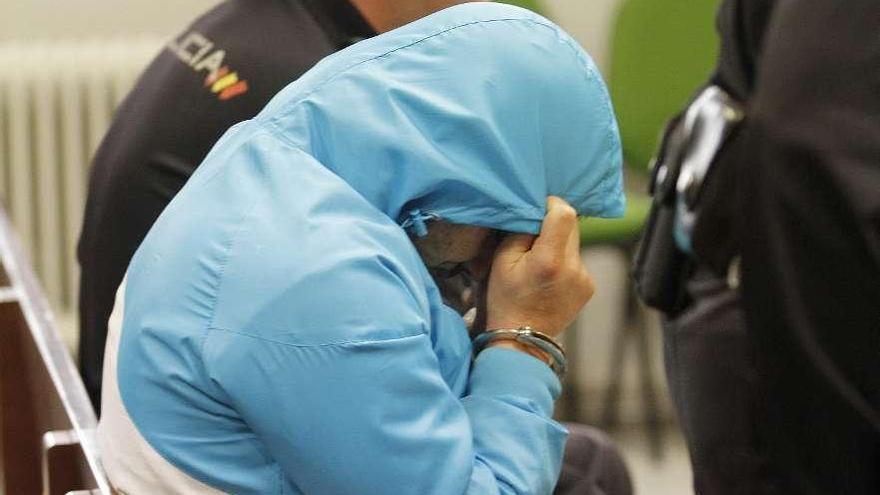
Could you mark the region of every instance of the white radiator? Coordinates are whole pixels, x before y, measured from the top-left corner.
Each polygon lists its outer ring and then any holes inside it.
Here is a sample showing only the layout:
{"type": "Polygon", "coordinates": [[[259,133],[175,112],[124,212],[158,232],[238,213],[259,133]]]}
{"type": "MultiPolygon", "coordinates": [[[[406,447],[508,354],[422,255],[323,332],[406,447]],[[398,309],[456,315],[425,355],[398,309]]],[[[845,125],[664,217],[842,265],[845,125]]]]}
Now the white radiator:
{"type": "Polygon", "coordinates": [[[0,198],[7,209],[55,310],[67,312],[76,306],[78,294],[78,266],[75,254],[84,207],[89,163],[109,124],[114,110],[148,62],[156,55],[163,44],[161,39],[138,39],[124,40],[56,41],[18,43],[0,43],[0,198]]]}

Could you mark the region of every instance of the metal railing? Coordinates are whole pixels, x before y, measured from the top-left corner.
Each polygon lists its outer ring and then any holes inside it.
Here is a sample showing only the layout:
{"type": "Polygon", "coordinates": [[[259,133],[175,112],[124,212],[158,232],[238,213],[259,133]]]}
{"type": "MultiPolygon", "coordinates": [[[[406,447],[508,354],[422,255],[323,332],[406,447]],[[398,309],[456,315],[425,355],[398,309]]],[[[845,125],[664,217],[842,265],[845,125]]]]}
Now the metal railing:
{"type": "Polygon", "coordinates": [[[0,209],[0,492],[9,495],[29,494],[60,495],[72,493],[110,495],[111,491],[102,469],[94,436],[97,420],[73,361],[61,339],[45,297],[11,227],[4,210],[0,209]]]}

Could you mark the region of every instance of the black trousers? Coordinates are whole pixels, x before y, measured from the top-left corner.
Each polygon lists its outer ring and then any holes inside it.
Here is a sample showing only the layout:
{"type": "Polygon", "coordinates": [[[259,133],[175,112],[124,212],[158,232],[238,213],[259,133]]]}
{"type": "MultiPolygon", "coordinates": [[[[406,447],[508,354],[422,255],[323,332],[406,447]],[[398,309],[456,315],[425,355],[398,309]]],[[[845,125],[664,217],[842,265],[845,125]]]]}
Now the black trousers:
{"type": "Polygon", "coordinates": [[[757,426],[773,470],[784,478],[786,493],[866,495],[880,494],[880,3],[875,0],[779,0],[766,32],[740,163],[739,231],[742,244],[742,288],[744,312],[759,379],[756,392],[760,396],[757,426]]]}
{"type": "Polygon", "coordinates": [[[566,424],[569,434],[564,453],[562,471],[554,495],[632,495],[633,491],[628,470],[617,448],[605,434],[588,426],[573,424],[566,424]]]}
{"type": "Polygon", "coordinates": [[[747,493],[754,488],[733,473],[769,475],[781,494],[875,495],[880,493],[880,33],[880,2],[869,0],[725,0],[719,19],[722,47],[716,81],[747,103],[747,117],[738,135],[717,160],[701,199],[701,218],[694,233],[695,259],[723,278],[731,252],[741,255],[742,278],[739,303],[721,289],[701,285],[699,274],[691,283],[694,305],[666,326],[669,379],[693,457],[698,493],[747,493]]]}
{"type": "Polygon", "coordinates": [[[664,321],[664,357],[668,384],[681,428],[687,443],[694,473],[694,492],[701,495],[762,495],[777,493],[767,472],[766,460],[756,434],[756,398],[754,391],[757,378],[739,295],[727,282],[705,269],[699,269],[688,284],[688,291],[693,302],[686,310],[675,318],[664,321]]]}

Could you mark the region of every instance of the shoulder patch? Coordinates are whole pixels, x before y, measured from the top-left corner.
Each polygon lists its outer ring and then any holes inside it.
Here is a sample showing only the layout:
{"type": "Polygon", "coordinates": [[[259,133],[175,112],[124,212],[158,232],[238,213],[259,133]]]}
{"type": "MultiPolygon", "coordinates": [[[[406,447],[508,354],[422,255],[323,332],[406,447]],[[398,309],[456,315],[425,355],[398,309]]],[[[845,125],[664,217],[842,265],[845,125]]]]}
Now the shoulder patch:
{"type": "Polygon", "coordinates": [[[205,73],[204,86],[222,101],[231,99],[247,92],[249,88],[247,80],[240,77],[238,72],[225,65],[226,51],[205,36],[195,31],[191,31],[169,42],[166,48],[182,62],[192,69],[196,74],[205,73]]]}

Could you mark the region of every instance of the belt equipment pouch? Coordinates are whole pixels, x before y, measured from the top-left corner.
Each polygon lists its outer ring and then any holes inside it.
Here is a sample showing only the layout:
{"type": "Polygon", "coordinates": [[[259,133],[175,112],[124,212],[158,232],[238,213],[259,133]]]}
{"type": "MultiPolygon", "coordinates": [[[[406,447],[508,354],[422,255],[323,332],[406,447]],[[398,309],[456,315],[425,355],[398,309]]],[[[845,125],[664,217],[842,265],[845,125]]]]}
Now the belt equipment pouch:
{"type": "Polygon", "coordinates": [[[743,107],[719,86],[708,86],[697,96],[686,110],[667,124],[659,150],[653,161],[650,191],[653,203],[633,265],[632,271],[637,293],[646,304],[672,316],[688,304],[685,283],[692,266],[690,239],[698,214],[698,208],[702,187],[720,150],[744,117],[743,107]]]}

